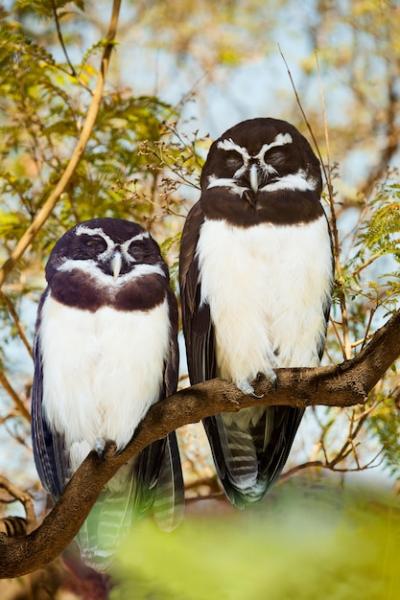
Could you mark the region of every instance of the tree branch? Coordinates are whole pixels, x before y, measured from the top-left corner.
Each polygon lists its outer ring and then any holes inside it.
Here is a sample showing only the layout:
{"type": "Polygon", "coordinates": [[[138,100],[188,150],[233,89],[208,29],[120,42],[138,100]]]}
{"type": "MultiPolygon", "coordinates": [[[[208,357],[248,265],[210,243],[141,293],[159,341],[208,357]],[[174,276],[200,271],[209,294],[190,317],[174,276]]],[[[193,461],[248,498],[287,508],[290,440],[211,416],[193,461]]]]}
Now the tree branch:
{"type": "Polygon", "coordinates": [[[38,528],[25,537],[9,538],[0,534],[0,578],[17,577],[42,567],[55,559],[74,538],[104,486],[120,467],[151,443],[180,427],[223,412],[236,412],[245,407],[264,405],[294,406],[300,408],[317,405],[345,407],[364,403],[370,391],[400,354],[400,311],[397,311],[373,337],[367,346],[353,359],[334,366],[313,368],[278,369],[276,385],[263,378],[255,383],[256,392],[263,395],[262,399],[243,395],[233,384],[217,379],[210,380],[179,391],[151,408],[129,444],[122,452],[116,454],[114,446],[108,446],[102,458],[93,452],[86,458],[66,487],[62,496],[38,528]]]}
{"type": "Polygon", "coordinates": [[[6,278],[15,265],[22,256],[51,214],[57,202],[69,183],[83,154],[93,129],[100,106],[104,88],[105,78],[109,65],[111,53],[114,45],[114,41],[117,29],[121,0],[113,0],[112,14],[108,31],[106,38],[106,43],[102,57],[100,70],[96,86],[80,136],[66,168],[59,181],[38,212],[30,225],[20,239],[10,256],[3,264],[0,270],[0,289],[4,283],[6,278]]]}
{"type": "Polygon", "coordinates": [[[51,0],[52,9],[56,27],[57,35],[62,49],[67,62],[71,70],[72,76],[77,77],[77,75],[74,67],[70,60],[65,44],[60,24],[58,16],[57,11],[55,0],[51,0]]]}

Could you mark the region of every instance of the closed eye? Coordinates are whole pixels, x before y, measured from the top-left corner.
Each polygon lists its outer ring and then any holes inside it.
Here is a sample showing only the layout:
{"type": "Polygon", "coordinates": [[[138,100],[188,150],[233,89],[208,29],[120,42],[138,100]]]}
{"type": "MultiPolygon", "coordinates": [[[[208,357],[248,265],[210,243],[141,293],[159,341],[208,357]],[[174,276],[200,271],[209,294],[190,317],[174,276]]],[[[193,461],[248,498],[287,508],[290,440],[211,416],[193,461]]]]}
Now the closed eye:
{"type": "Polygon", "coordinates": [[[280,165],[284,163],[286,160],[286,156],[283,152],[272,149],[271,150],[266,152],[264,156],[264,162],[268,164],[276,165],[280,165]]]}
{"type": "Polygon", "coordinates": [[[143,241],[131,242],[128,250],[129,254],[133,257],[136,262],[144,262],[151,257],[151,251],[146,242],[143,241]]]}
{"type": "Polygon", "coordinates": [[[243,163],[243,159],[241,155],[237,152],[233,150],[225,153],[225,161],[228,167],[232,168],[239,168],[243,163]]]}
{"type": "Polygon", "coordinates": [[[85,236],[82,236],[83,240],[85,244],[85,247],[93,251],[96,251],[96,253],[100,253],[106,250],[107,249],[107,245],[105,241],[101,236],[96,235],[94,236],[89,235],[85,236]]]}

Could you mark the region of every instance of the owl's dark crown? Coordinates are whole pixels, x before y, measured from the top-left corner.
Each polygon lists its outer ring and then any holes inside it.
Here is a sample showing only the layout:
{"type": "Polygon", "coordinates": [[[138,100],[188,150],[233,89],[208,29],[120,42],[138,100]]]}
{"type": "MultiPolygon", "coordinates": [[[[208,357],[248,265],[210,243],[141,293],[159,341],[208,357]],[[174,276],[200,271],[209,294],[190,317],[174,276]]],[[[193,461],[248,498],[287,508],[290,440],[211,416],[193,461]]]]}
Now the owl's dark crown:
{"type": "Polygon", "coordinates": [[[307,140],[295,127],[286,121],[269,118],[257,118],[244,121],[227,130],[211,146],[201,177],[201,186],[203,190],[218,187],[230,188],[232,192],[242,194],[248,189],[254,193],[259,191],[270,192],[281,190],[315,191],[320,196],[322,185],[320,165],[307,140]]]}

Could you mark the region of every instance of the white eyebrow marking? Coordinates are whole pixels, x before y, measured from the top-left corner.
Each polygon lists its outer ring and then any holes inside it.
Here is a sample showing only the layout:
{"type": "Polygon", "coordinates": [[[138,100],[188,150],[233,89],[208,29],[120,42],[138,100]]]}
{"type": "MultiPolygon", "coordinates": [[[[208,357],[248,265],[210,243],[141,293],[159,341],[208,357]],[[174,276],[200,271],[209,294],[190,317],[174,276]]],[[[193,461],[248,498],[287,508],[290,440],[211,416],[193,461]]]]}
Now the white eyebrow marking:
{"type": "Polygon", "coordinates": [[[99,235],[109,237],[105,235],[101,228],[90,228],[83,225],[79,225],[76,230],[76,234],[79,235],[83,234],[92,235],[99,235]]]}
{"type": "Polygon", "coordinates": [[[143,239],[147,239],[150,238],[150,234],[147,232],[143,232],[141,233],[136,235],[124,242],[121,246],[124,249],[128,249],[131,243],[135,241],[139,241],[143,239]]]}
{"type": "Polygon", "coordinates": [[[250,156],[246,148],[242,147],[237,144],[234,143],[232,139],[225,139],[225,140],[218,142],[217,147],[226,151],[233,150],[237,152],[242,155],[244,161],[248,161],[250,158],[250,156]]]}
{"type": "Polygon", "coordinates": [[[98,235],[103,238],[107,245],[107,250],[106,252],[110,250],[115,244],[113,240],[106,234],[104,232],[101,228],[90,228],[83,225],[79,225],[76,230],[76,235],[80,235],[85,234],[92,236],[98,235]]]}
{"type": "Polygon", "coordinates": [[[284,134],[279,133],[275,138],[274,141],[268,144],[264,144],[256,156],[256,158],[261,159],[264,155],[266,151],[274,147],[279,146],[285,145],[293,142],[292,136],[288,133],[284,134]]]}

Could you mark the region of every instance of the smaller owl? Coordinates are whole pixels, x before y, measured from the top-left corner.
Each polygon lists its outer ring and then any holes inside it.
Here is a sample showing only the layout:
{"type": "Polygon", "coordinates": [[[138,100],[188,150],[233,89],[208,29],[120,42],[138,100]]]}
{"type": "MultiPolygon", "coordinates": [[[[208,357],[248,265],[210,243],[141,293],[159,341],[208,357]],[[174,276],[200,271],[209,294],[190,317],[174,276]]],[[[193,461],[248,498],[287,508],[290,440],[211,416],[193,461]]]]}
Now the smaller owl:
{"type": "MultiPolygon", "coordinates": [[[[149,234],[138,225],[124,220],[104,218],[83,222],[67,232],[55,245],[46,267],[47,286],[39,304],[35,343],[35,370],[32,397],[32,428],[34,457],[41,482],[54,499],[60,496],[68,480],[91,450],[102,451],[107,441],[114,441],[119,451],[124,448],[151,406],[176,391],[178,374],[177,307],[175,298],[169,287],[168,270],[160,255],[159,247],[149,234]]],[[[183,483],[176,436],[173,432],[165,439],[154,443],[126,465],[109,481],[80,531],[77,540],[86,563],[99,570],[106,569],[122,534],[128,529],[134,515],[151,511],[163,528],[172,529],[180,518],[183,505],[183,483]]]]}

